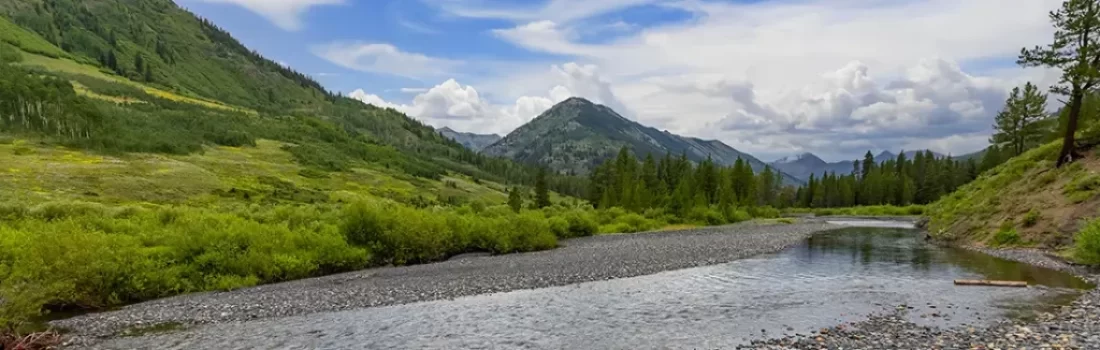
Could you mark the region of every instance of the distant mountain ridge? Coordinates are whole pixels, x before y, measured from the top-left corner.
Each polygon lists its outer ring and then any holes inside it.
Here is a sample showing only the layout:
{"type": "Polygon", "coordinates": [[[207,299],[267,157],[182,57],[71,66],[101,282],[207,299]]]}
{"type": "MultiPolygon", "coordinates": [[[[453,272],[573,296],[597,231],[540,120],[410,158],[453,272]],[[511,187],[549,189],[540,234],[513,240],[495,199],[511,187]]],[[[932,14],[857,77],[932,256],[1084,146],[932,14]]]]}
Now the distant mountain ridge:
{"type": "Polygon", "coordinates": [[[480,152],[483,149],[502,139],[502,137],[496,134],[480,134],[456,131],[448,127],[444,127],[436,130],[443,136],[453,140],[474,151],[480,152]]]}
{"type": "MultiPolygon", "coordinates": [[[[832,162],[827,162],[812,153],[807,152],[798,155],[781,158],[770,163],[773,168],[797,178],[803,181],[807,181],[812,174],[819,178],[827,173],[846,174],[850,174],[855,168],[855,160],[832,162]]],[[[889,151],[883,151],[874,156],[875,161],[879,163],[897,158],[897,154],[889,151]]],[[[922,153],[926,151],[903,151],[907,159],[913,159],[917,153],[922,153]]],[[[933,155],[937,158],[947,157],[939,153],[933,152],[933,155]]]]}
{"type": "MultiPolygon", "coordinates": [[[[739,158],[749,163],[755,171],[760,172],[768,165],[754,156],[735,149],[719,141],[685,137],[648,127],[627,119],[608,107],[593,103],[585,99],[574,97],[561,102],[482,151],[488,155],[504,157],[526,163],[543,165],[564,173],[585,174],[604,161],[616,155],[623,146],[628,147],[640,158],[649,154],[658,157],[668,154],[676,155],[685,154],[690,160],[698,162],[710,157],[717,163],[731,165],[739,158]]],[[[801,184],[801,180],[788,175],[783,182],[790,185],[801,184]]]]}

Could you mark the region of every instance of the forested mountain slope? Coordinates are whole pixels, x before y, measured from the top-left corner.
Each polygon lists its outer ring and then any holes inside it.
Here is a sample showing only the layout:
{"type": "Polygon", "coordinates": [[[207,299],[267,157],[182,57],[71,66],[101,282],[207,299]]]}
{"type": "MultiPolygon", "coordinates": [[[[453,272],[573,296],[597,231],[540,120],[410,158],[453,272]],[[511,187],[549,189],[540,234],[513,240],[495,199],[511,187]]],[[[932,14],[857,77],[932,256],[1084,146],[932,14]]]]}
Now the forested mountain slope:
{"type": "MultiPolygon", "coordinates": [[[[203,145],[250,143],[262,138],[289,142],[287,149],[303,164],[325,171],[344,170],[361,161],[397,168],[409,174],[437,179],[448,171],[504,182],[533,184],[536,169],[507,161],[482,156],[439,134],[434,129],[393,110],[382,109],[327,92],[312,79],[251,52],[224,31],[182,9],[169,0],[13,0],[0,3],[0,39],[23,53],[16,63],[72,82],[76,93],[92,100],[76,99],[58,104],[74,110],[70,115],[117,115],[109,120],[93,116],[83,138],[67,137],[68,144],[102,150],[183,153],[199,151],[203,145]],[[141,102],[120,105],[101,102],[141,102]]],[[[583,183],[555,176],[550,182],[558,190],[579,194],[585,187],[583,183]]],[[[22,123],[21,129],[35,129],[33,123],[22,123]]]]}
{"type": "Polygon", "coordinates": [[[445,137],[455,141],[472,150],[480,152],[483,149],[502,139],[501,136],[494,134],[478,134],[466,132],[459,132],[447,127],[438,129],[438,132],[445,137]]]}
{"type": "MultiPolygon", "coordinates": [[[[586,174],[604,161],[614,157],[624,145],[640,158],[649,155],[660,157],[670,153],[675,157],[685,153],[689,159],[697,163],[709,157],[721,165],[732,165],[740,158],[747,162],[757,172],[763,171],[766,164],[751,155],[739,151],[719,141],[684,137],[645,126],[625,118],[606,106],[596,104],[582,98],[571,98],[556,105],[531,121],[484,150],[485,154],[507,157],[524,163],[544,165],[564,173],[586,174]]],[[[787,176],[784,181],[788,184],[799,184],[799,180],[787,176]]]]}

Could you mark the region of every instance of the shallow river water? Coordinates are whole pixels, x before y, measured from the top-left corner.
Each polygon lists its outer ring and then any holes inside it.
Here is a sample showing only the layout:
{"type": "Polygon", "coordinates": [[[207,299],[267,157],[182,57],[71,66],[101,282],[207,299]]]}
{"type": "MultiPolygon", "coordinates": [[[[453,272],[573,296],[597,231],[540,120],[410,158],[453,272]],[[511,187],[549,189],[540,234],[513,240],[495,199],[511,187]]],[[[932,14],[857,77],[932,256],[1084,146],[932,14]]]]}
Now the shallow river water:
{"type": "Polygon", "coordinates": [[[405,305],[200,327],[173,334],[117,339],[102,345],[108,348],[138,348],[155,344],[159,348],[295,348],[442,349],[465,348],[502,349],[520,348],[555,349],[729,348],[756,339],[801,333],[863,319],[871,313],[887,313],[903,307],[914,322],[935,326],[981,324],[1012,314],[1062,302],[1089,285],[1070,275],[962,250],[942,248],[924,242],[916,231],[881,222],[814,236],[804,242],[780,252],[713,266],[666,272],[653,275],[560,287],[519,291],[405,305]],[[988,279],[1027,280],[1034,286],[1029,288],[954,287],[953,279],[988,279]]]}

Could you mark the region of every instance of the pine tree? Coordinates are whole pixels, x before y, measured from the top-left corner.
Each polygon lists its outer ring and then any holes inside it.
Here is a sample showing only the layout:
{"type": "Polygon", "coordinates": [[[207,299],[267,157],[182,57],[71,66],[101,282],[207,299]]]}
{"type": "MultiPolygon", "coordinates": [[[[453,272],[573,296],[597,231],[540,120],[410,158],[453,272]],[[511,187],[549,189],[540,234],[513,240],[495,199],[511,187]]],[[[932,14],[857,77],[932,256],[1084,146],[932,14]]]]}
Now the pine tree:
{"type": "Polygon", "coordinates": [[[1018,63],[1026,67],[1045,67],[1056,68],[1063,73],[1058,85],[1051,87],[1051,92],[1069,97],[1068,107],[1069,111],[1063,136],[1063,144],[1056,163],[1059,167],[1080,158],[1076,151],[1075,138],[1086,93],[1096,88],[1100,81],[1100,19],[1100,4],[1095,0],[1066,0],[1059,9],[1050,13],[1049,17],[1055,28],[1053,42],[1045,47],[1037,46],[1032,49],[1025,48],[1021,52],[1018,63]]]}
{"type": "Polygon", "coordinates": [[[1046,102],[1047,96],[1039,91],[1037,87],[1029,82],[1022,91],[1019,87],[1013,89],[1002,111],[996,115],[994,128],[998,132],[991,137],[990,143],[1004,146],[1011,150],[1013,156],[1020,155],[1027,149],[1036,145],[1041,139],[1044,131],[1037,127],[1039,121],[1045,117],[1046,102]]]}
{"type": "Polygon", "coordinates": [[[548,207],[551,205],[551,201],[548,188],[547,180],[547,176],[545,168],[540,168],[536,176],[535,189],[535,206],[540,209],[548,207]]]}
{"type": "Polygon", "coordinates": [[[509,192],[509,196],[508,203],[511,208],[514,212],[518,213],[522,210],[523,201],[519,190],[517,187],[513,187],[509,192]]]}

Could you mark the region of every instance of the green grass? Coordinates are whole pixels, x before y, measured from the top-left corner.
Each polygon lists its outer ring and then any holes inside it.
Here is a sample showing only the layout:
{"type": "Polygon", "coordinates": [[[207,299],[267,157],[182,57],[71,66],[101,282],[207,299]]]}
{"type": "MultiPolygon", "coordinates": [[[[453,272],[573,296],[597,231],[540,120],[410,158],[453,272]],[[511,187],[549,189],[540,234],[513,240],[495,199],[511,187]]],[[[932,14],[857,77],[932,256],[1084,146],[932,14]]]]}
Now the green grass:
{"type": "Polygon", "coordinates": [[[6,42],[27,52],[58,58],[73,58],[73,56],[50,43],[37,34],[30,32],[11,22],[7,18],[0,16],[0,41],[6,42]]]}
{"type": "Polygon", "coordinates": [[[926,214],[930,219],[928,227],[931,234],[938,238],[947,240],[962,239],[972,239],[976,241],[988,241],[989,235],[997,233],[998,217],[1007,210],[1002,206],[1016,204],[1014,198],[1036,192],[1040,188],[1054,183],[1057,179],[1076,174],[1082,171],[1081,165],[1077,164],[1055,170],[1052,160],[1060,146],[1060,142],[1055,142],[1031,150],[1020,156],[1016,157],[981,175],[974,181],[961,187],[955,192],[927,206],[926,214]],[[1036,176],[1024,176],[1028,173],[1046,172],[1036,176]]]}
{"type": "Polygon", "coordinates": [[[79,75],[101,80],[106,82],[124,85],[139,89],[148,95],[172,101],[190,104],[207,108],[236,112],[241,112],[256,115],[255,110],[225,104],[207,99],[183,95],[143,84],[102,70],[92,65],[75,61],[61,56],[55,57],[48,55],[37,54],[32,52],[23,53],[23,59],[19,64],[24,66],[41,68],[51,72],[55,72],[79,75]]]}

